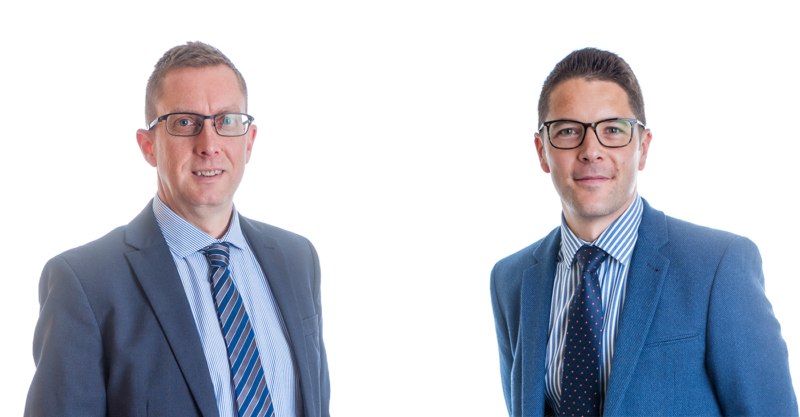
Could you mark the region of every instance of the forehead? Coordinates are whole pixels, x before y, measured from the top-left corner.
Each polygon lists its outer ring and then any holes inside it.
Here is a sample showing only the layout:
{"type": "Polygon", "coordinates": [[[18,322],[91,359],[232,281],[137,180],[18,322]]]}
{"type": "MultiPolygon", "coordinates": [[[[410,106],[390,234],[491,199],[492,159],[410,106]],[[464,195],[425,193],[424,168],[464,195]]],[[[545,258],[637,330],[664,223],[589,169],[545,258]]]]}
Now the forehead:
{"type": "Polygon", "coordinates": [[[593,122],[608,118],[621,117],[634,117],[631,110],[627,94],[618,84],[608,81],[599,81],[576,78],[562,82],[552,90],[550,100],[550,107],[547,120],[566,119],[572,119],[585,122],[593,122]]]}
{"type": "Polygon", "coordinates": [[[236,75],[230,68],[225,65],[196,68],[190,67],[176,69],[168,72],[163,78],[160,96],[157,101],[157,106],[162,114],[176,112],[191,112],[203,114],[215,114],[228,111],[233,112],[245,112],[246,107],[245,98],[236,75]]]}

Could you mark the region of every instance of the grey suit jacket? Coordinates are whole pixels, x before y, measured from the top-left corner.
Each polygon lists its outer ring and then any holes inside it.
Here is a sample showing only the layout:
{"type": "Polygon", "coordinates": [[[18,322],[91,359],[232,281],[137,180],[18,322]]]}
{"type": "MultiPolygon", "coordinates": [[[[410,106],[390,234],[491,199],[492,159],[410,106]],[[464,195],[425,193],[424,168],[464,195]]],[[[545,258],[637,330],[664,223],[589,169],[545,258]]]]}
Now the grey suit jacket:
{"type": "MultiPolygon", "coordinates": [[[[218,416],[215,394],[198,333],[177,269],[153,213],[152,202],[130,224],[116,229],[98,240],[58,255],[47,263],[40,279],[39,294],[41,309],[34,336],[33,353],[37,368],[27,398],[25,416],[143,416],[147,415],[184,416],[218,416]]],[[[241,227],[265,275],[287,328],[289,341],[299,375],[306,417],[327,417],[330,391],[326,354],[322,336],[322,320],[319,261],[315,249],[307,239],[281,229],[240,216],[241,227]]]]}

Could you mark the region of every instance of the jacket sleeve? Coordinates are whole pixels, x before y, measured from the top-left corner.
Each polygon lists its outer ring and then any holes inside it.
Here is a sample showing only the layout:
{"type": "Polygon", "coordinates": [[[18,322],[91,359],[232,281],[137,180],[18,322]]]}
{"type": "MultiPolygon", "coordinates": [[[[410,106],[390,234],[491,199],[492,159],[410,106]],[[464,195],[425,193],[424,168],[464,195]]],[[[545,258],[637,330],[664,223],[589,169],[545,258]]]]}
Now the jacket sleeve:
{"type": "Polygon", "coordinates": [[[746,238],[738,237],[731,242],[718,265],[711,291],[708,315],[706,365],[724,415],[749,415],[798,416],[798,407],[791,379],[786,344],[781,336],[780,327],[765,293],[761,257],[755,244],[746,238]]]}
{"type": "Polygon", "coordinates": [[[26,401],[25,416],[106,416],[106,404],[103,347],[99,326],[85,293],[76,275],[64,259],[57,257],[50,260],[45,266],[40,279],[39,290],[40,312],[34,335],[33,354],[36,369],[26,401]]]}
{"type": "Polygon", "coordinates": [[[323,321],[321,299],[321,276],[319,258],[314,246],[309,240],[308,243],[312,256],[314,265],[314,281],[313,286],[314,306],[318,315],[320,359],[320,390],[321,412],[321,417],[329,417],[330,388],[329,373],[326,352],[323,335],[323,321]]]}
{"type": "Polygon", "coordinates": [[[509,415],[512,415],[512,399],[511,386],[513,358],[511,347],[508,327],[503,310],[498,299],[497,282],[497,266],[496,264],[491,273],[490,288],[491,298],[499,351],[501,380],[506,403],[509,415]]]}

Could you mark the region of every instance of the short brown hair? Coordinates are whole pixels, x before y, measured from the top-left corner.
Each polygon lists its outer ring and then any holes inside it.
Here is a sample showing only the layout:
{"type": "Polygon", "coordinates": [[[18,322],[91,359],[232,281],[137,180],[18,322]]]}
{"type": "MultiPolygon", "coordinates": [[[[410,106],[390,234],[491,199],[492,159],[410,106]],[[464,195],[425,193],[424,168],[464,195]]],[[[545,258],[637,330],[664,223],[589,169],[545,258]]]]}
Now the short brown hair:
{"type": "Polygon", "coordinates": [[[189,42],[185,45],[180,45],[172,48],[163,55],[156,64],[147,84],[145,102],[145,123],[148,124],[158,117],[156,113],[156,100],[160,97],[163,80],[168,72],[177,69],[189,67],[198,68],[220,65],[226,65],[233,70],[237,77],[247,106],[247,87],[243,77],[233,64],[221,51],[214,47],[198,41],[199,42],[189,42]]]}
{"type": "Polygon", "coordinates": [[[620,57],[613,53],[593,48],[586,48],[574,51],[559,62],[551,72],[545,81],[541,92],[538,107],[539,125],[545,122],[550,105],[551,94],[555,87],[562,83],[571,79],[582,78],[588,81],[608,81],[616,83],[627,93],[629,105],[635,116],[639,121],[646,125],[643,95],[637,79],[629,65],[620,57]]]}

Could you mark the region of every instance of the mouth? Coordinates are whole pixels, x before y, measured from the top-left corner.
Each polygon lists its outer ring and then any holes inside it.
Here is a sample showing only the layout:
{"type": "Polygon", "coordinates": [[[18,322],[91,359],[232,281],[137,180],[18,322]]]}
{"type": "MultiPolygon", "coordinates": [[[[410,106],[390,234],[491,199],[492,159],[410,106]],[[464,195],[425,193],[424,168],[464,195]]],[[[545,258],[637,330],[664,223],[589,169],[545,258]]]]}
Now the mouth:
{"type": "Polygon", "coordinates": [[[581,184],[592,185],[600,184],[606,181],[610,180],[610,178],[605,176],[599,175],[590,175],[589,176],[577,177],[573,180],[581,184]]]}
{"type": "Polygon", "coordinates": [[[224,171],[221,170],[207,170],[203,171],[192,171],[193,174],[199,177],[211,177],[219,175],[224,171]]]}

